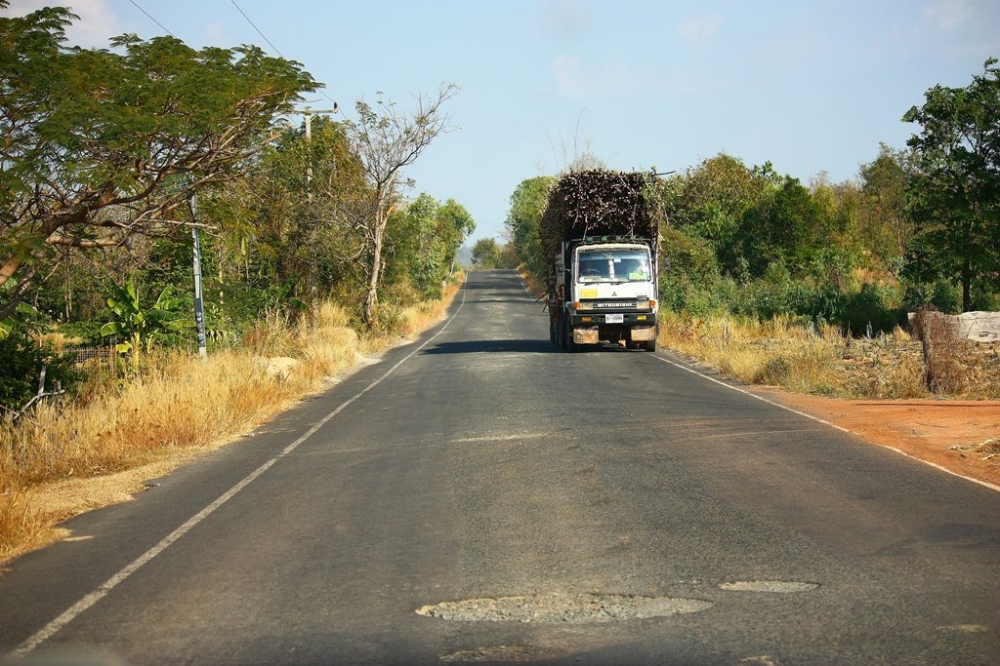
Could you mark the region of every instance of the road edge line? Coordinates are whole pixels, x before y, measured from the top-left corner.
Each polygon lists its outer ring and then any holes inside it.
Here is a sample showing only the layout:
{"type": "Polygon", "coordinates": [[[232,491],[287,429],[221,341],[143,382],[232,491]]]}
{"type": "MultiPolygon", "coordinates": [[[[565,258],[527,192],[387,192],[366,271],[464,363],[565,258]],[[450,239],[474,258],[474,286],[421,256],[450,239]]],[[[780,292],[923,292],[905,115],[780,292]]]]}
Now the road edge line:
{"type": "Polygon", "coordinates": [[[13,658],[23,658],[44,643],[79,616],[106,596],[115,588],[181,538],[273,466],[277,462],[291,453],[340,413],[395,372],[398,368],[441,335],[464,308],[467,293],[463,287],[461,300],[458,307],[440,329],[375,380],[329,413],[297,439],[246,476],[151,548],[123,568],[19,645],[8,657],[13,658]]]}
{"type": "Polygon", "coordinates": [[[727,388],[781,409],[820,423],[856,437],[868,444],[881,447],[910,459],[1000,493],[1000,486],[978,479],[961,474],[936,463],[919,458],[892,446],[870,442],[860,434],[821,418],[779,403],[739,387],[712,377],[687,366],[656,354],[654,358],[677,368],[698,376],[727,388]]]}

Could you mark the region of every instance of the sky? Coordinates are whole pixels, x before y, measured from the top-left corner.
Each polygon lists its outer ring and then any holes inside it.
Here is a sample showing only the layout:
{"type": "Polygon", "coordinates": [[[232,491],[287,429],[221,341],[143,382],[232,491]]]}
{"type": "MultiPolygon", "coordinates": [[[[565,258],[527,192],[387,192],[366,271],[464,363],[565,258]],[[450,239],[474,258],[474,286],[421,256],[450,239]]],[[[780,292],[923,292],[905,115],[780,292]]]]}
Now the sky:
{"type": "Polygon", "coordinates": [[[298,62],[326,87],[302,104],[318,111],[338,104],[342,117],[350,118],[359,99],[371,103],[379,92],[403,110],[415,108],[417,97],[436,97],[441,84],[456,83],[461,91],[442,107],[453,129],[438,136],[404,174],[415,182],[407,197],[425,192],[442,202],[452,198],[467,209],[478,225],[470,240],[492,237],[501,242],[512,193],[521,181],[541,175],[557,175],[581,155],[591,154],[612,170],[686,171],[723,152],[753,166],[771,162],[775,170],[809,183],[823,177],[834,183],[857,179],[860,166],[877,158],[881,143],[900,149],[919,128],[900,119],[932,86],[966,87],[990,57],[1000,57],[1000,0],[984,0],[304,0],[11,0],[7,14],[22,14],[47,4],[69,5],[80,18],[68,31],[69,44],[108,49],[108,38],[128,32],[145,39],[169,32],[192,47],[256,44],[268,52],[298,62]]]}

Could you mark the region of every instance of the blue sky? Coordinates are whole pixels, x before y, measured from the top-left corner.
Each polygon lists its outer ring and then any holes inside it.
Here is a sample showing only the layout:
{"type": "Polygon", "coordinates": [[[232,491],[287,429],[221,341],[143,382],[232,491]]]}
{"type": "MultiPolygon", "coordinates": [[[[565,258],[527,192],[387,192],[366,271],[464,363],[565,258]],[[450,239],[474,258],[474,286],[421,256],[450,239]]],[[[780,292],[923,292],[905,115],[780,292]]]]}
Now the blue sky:
{"type": "MultiPolygon", "coordinates": [[[[410,198],[424,191],[442,201],[452,197],[467,208],[478,224],[473,238],[501,237],[512,191],[522,179],[561,172],[581,153],[590,152],[613,169],[685,170],[723,151],[753,165],[771,161],[777,171],[809,182],[824,172],[834,183],[856,178],[860,166],[876,158],[881,141],[899,149],[917,128],[899,120],[933,85],[966,86],[988,57],[1000,57],[1000,3],[996,0],[844,0],[758,1],[714,0],[351,0],[65,0],[82,19],[69,32],[71,44],[106,47],[108,37],[130,31],[146,38],[168,31],[193,47],[253,44],[301,63],[327,89],[309,99],[313,109],[330,108],[334,99],[349,118],[358,99],[373,101],[379,91],[403,108],[412,107],[416,94],[434,95],[442,83],[457,83],[462,91],[444,107],[456,129],[437,138],[406,174],[416,182],[410,198]]],[[[12,0],[9,12],[20,13],[58,1],[12,0]]]]}

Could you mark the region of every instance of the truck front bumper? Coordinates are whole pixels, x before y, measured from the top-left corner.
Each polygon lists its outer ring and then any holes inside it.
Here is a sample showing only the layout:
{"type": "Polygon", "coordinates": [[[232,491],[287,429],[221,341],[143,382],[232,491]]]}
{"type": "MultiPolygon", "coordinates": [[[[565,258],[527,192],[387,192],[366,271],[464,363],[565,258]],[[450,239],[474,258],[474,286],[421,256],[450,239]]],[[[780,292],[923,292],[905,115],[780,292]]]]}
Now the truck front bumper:
{"type": "Polygon", "coordinates": [[[570,322],[574,328],[595,326],[616,325],[630,327],[635,326],[654,325],[657,319],[656,314],[651,312],[644,313],[575,313],[571,315],[570,322]],[[616,315],[622,317],[616,321],[616,315]]]}
{"type": "Polygon", "coordinates": [[[574,344],[596,344],[602,339],[623,339],[635,342],[654,340],[656,336],[656,313],[622,313],[620,322],[612,313],[610,322],[608,314],[590,314],[572,315],[570,321],[573,330],[572,333],[574,344]]]}

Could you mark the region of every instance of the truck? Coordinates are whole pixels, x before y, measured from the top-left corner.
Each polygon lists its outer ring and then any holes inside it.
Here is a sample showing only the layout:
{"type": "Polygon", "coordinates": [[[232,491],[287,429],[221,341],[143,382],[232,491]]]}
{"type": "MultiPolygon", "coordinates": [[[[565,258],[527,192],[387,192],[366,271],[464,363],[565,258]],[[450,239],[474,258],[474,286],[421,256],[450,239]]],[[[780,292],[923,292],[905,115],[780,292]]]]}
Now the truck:
{"type": "Polygon", "coordinates": [[[539,232],[546,269],[547,306],[550,322],[550,342],[569,352],[579,351],[585,346],[603,343],[624,344],[627,348],[655,351],[657,342],[659,247],[659,222],[650,195],[652,174],[596,169],[566,173],[552,188],[540,224],[539,232]]]}

